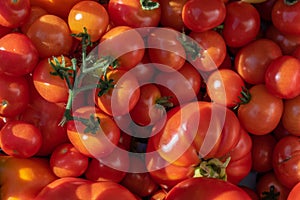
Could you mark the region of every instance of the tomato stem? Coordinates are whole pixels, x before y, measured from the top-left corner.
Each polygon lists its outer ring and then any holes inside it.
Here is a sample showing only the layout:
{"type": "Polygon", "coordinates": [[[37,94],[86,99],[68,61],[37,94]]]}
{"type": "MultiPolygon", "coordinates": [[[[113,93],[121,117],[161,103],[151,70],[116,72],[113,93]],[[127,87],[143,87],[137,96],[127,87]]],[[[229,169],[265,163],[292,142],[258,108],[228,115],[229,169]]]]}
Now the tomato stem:
{"type": "Polygon", "coordinates": [[[115,84],[112,82],[115,80],[111,79],[107,79],[107,77],[108,76],[104,75],[104,80],[102,79],[99,80],[99,83],[97,87],[98,88],[100,89],[98,93],[98,95],[99,97],[105,94],[111,89],[115,87],[115,84]]]}
{"type": "Polygon", "coordinates": [[[155,103],[164,107],[165,108],[170,108],[174,106],[172,102],[170,102],[170,99],[173,97],[171,96],[165,96],[158,98],[155,102],[155,103]]]}
{"type": "Polygon", "coordinates": [[[290,6],[295,4],[299,1],[297,0],[284,0],[284,2],[285,4],[290,6]]]}
{"type": "Polygon", "coordinates": [[[160,4],[157,2],[150,0],[140,0],[140,3],[143,10],[153,10],[159,8],[160,4]]]}
{"type": "Polygon", "coordinates": [[[278,200],[280,195],[280,192],[275,192],[275,188],[274,185],[271,185],[269,189],[269,191],[266,191],[262,192],[262,200],[278,200]]]}
{"type": "Polygon", "coordinates": [[[197,59],[195,58],[201,58],[202,56],[202,52],[203,50],[196,41],[188,40],[185,34],[186,33],[182,33],[180,38],[179,36],[178,40],[180,41],[184,48],[187,55],[189,55],[193,61],[197,59]]]}
{"type": "Polygon", "coordinates": [[[100,126],[100,118],[96,116],[93,114],[92,113],[88,119],[80,117],[72,117],[74,121],[75,120],[79,121],[86,126],[85,131],[84,129],[84,133],[88,133],[97,134],[95,133],[99,130],[100,126]]]}
{"type": "Polygon", "coordinates": [[[232,109],[237,110],[240,106],[241,105],[246,104],[250,102],[251,98],[251,95],[249,91],[246,87],[242,87],[241,96],[237,97],[240,99],[240,102],[237,102],[236,106],[232,109]]]}

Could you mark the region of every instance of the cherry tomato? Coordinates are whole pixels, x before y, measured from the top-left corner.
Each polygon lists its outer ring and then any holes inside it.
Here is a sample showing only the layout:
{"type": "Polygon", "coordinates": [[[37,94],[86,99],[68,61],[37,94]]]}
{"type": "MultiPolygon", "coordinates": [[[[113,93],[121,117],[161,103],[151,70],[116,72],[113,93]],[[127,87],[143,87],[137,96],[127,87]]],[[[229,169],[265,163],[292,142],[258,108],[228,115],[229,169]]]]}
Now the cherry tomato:
{"type": "Polygon", "coordinates": [[[205,0],[200,1],[194,0],[190,0],[185,3],[182,9],[182,19],[187,28],[191,30],[196,32],[200,32],[208,30],[218,26],[218,25],[222,24],[225,18],[226,14],[226,10],[224,2],[221,0],[211,0],[213,1],[205,0]]]}
{"type": "Polygon", "coordinates": [[[22,33],[26,34],[29,28],[34,21],[43,15],[48,14],[48,12],[44,9],[38,6],[31,6],[30,8],[30,12],[29,16],[26,20],[20,27],[22,33]]]}
{"type": "Polygon", "coordinates": [[[13,76],[22,76],[30,73],[34,69],[37,64],[39,60],[39,54],[36,48],[33,43],[25,34],[19,33],[10,33],[0,38],[0,57],[1,63],[0,68],[0,72],[13,76]]]}
{"type": "Polygon", "coordinates": [[[299,124],[300,110],[300,95],[292,99],[286,100],[284,102],[284,110],[282,118],[282,124],[284,128],[288,132],[294,135],[299,136],[300,136],[300,128],[299,124]]]}
{"type": "Polygon", "coordinates": [[[287,200],[296,200],[300,198],[300,183],[297,183],[291,190],[287,198],[287,200]]]}

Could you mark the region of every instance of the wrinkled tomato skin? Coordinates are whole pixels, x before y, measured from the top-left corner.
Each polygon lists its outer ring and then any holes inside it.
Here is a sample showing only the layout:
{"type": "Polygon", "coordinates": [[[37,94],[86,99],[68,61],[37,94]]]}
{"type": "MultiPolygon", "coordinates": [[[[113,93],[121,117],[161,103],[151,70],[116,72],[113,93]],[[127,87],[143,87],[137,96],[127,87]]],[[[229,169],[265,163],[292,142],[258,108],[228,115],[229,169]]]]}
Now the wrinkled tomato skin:
{"type": "Polygon", "coordinates": [[[299,123],[300,115],[300,95],[296,97],[295,98],[284,101],[284,110],[282,118],[282,124],[284,128],[285,129],[290,133],[297,136],[300,136],[300,127],[299,123]]]}

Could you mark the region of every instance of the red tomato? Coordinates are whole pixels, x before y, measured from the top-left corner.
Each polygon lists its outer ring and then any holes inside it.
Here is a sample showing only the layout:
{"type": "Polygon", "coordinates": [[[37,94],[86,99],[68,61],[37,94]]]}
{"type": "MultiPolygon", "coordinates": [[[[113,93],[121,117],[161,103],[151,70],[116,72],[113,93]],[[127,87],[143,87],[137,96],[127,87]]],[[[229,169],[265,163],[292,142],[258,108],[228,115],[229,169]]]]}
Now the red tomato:
{"type": "Polygon", "coordinates": [[[70,10],[70,11],[68,15],[68,24],[72,33],[75,34],[81,33],[85,30],[83,29],[86,28],[92,42],[99,40],[102,35],[106,32],[109,22],[109,18],[108,14],[106,10],[100,3],[93,1],[80,1],[74,5],[70,10]]]}
{"type": "Polygon", "coordinates": [[[287,200],[298,200],[300,197],[300,182],[296,184],[291,190],[287,198],[287,200]]]}
{"type": "Polygon", "coordinates": [[[12,28],[10,28],[3,26],[0,25],[0,38],[4,36],[12,31],[12,28]]]}
{"type": "Polygon", "coordinates": [[[272,17],[272,21],[275,27],[281,32],[291,34],[295,34],[295,35],[300,33],[300,7],[300,3],[297,2],[299,1],[289,1],[287,2],[283,0],[277,0],[273,6],[271,15],[272,17]]]}
{"type": "Polygon", "coordinates": [[[42,136],[40,130],[34,125],[21,121],[17,120],[19,121],[10,121],[6,123],[0,131],[0,145],[2,150],[7,154],[11,156],[22,158],[27,158],[32,157],[37,154],[42,144],[42,136]]]}
{"type": "Polygon", "coordinates": [[[0,73],[4,73],[8,75],[15,76],[22,76],[30,73],[34,69],[38,62],[39,56],[38,52],[32,41],[24,34],[18,33],[10,33],[0,38],[0,58],[1,62],[0,69],[0,73]]]}
{"type": "Polygon", "coordinates": [[[46,58],[54,56],[68,55],[72,47],[72,43],[73,39],[71,35],[71,32],[69,28],[67,23],[61,18],[55,15],[46,14],[41,16],[32,23],[27,32],[26,35],[30,38],[37,49],[41,58],[46,58]]]}
{"type": "Polygon", "coordinates": [[[48,14],[48,12],[44,9],[38,6],[32,6],[32,4],[30,8],[30,12],[29,16],[26,20],[20,27],[22,33],[26,34],[29,28],[34,21],[43,15],[48,14]]]}
{"type": "Polygon", "coordinates": [[[215,71],[210,74],[206,83],[207,87],[207,92],[211,100],[217,103],[224,105],[228,107],[233,107],[237,105],[240,101],[239,97],[245,85],[243,80],[238,73],[230,69],[221,69],[215,71]]]}
{"type": "Polygon", "coordinates": [[[0,115],[6,117],[12,117],[16,116],[21,113],[25,110],[30,99],[29,96],[29,88],[27,80],[22,76],[18,77],[8,76],[9,75],[0,74],[0,115]]]}
{"type": "Polygon", "coordinates": [[[285,55],[286,56],[281,56],[276,59],[273,60],[268,66],[265,73],[265,82],[267,90],[272,94],[280,98],[286,99],[290,99],[300,95],[300,61],[296,58],[291,56],[285,55]]]}
{"type": "Polygon", "coordinates": [[[260,29],[260,17],[258,12],[255,7],[251,4],[245,2],[239,1],[234,1],[226,4],[226,16],[224,22],[224,27],[222,32],[225,41],[228,46],[233,47],[241,47],[246,44],[255,39],[260,29]]]}
{"type": "Polygon", "coordinates": [[[290,189],[296,185],[300,180],[300,172],[299,174],[300,169],[299,162],[300,156],[299,152],[300,148],[300,142],[299,137],[290,135],[289,135],[280,139],[276,144],[273,150],[273,168],[276,176],[279,181],[285,186],[290,189]]]}
{"type": "Polygon", "coordinates": [[[0,2],[0,25],[11,28],[16,28],[20,26],[26,20],[29,15],[30,11],[30,0],[22,0],[14,1],[8,0],[4,0],[0,2]]]}
{"type": "Polygon", "coordinates": [[[254,41],[246,45],[239,50],[236,55],[234,61],[234,66],[239,75],[243,78],[245,82],[252,84],[260,84],[264,83],[265,79],[265,72],[269,64],[275,59],[281,56],[282,54],[280,46],[273,41],[265,38],[261,38],[254,41]]]}
{"type": "Polygon", "coordinates": [[[300,136],[300,126],[299,122],[300,116],[300,95],[292,99],[286,100],[284,102],[284,110],[282,118],[282,124],[285,130],[290,133],[297,136],[300,136]]]}
{"type": "Polygon", "coordinates": [[[165,200],[180,200],[184,199],[195,200],[203,199],[208,200],[212,199],[217,200],[229,199],[234,200],[252,200],[247,193],[237,186],[228,182],[222,180],[211,178],[190,178],[178,184],[169,191],[167,195],[165,200]]]}
{"type": "Polygon", "coordinates": [[[221,0],[211,0],[213,1],[207,0],[198,1],[196,0],[190,0],[185,3],[182,9],[182,19],[187,28],[191,30],[196,32],[200,32],[208,30],[218,26],[218,25],[222,24],[225,18],[226,14],[226,10],[224,2],[221,0]]]}
{"type": "Polygon", "coordinates": [[[88,157],[82,154],[70,143],[65,143],[56,147],[52,153],[50,157],[50,166],[54,174],[59,177],[78,177],[82,175],[86,170],[88,166],[89,161],[88,157]]]}
{"type": "Polygon", "coordinates": [[[249,94],[247,94],[248,102],[247,101],[239,106],[237,115],[241,124],[246,130],[248,132],[257,135],[262,135],[267,134],[274,130],[279,123],[283,112],[283,103],[282,99],[277,97],[273,95],[267,90],[266,86],[262,84],[252,86],[249,90],[249,94]],[[263,121],[265,123],[256,123],[259,121],[263,121]]]}

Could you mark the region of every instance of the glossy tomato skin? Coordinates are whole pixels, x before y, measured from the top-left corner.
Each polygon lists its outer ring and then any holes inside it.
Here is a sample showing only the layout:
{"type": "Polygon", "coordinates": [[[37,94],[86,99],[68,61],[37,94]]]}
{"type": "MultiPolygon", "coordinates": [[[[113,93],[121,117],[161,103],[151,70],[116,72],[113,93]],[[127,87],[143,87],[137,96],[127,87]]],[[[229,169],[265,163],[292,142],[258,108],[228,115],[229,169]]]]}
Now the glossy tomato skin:
{"type": "Polygon", "coordinates": [[[224,22],[223,36],[225,41],[228,46],[233,47],[240,47],[248,43],[254,39],[257,35],[259,31],[260,27],[260,17],[258,12],[253,5],[245,2],[239,1],[234,1],[226,4],[226,16],[224,22]]]}
{"type": "Polygon", "coordinates": [[[279,57],[271,62],[268,66],[265,73],[265,81],[266,87],[270,93],[280,98],[286,99],[290,99],[300,95],[300,61],[296,58],[292,56],[286,55],[279,57]]]}
{"type": "Polygon", "coordinates": [[[220,200],[224,199],[239,200],[243,199],[246,200],[252,200],[247,193],[237,186],[228,182],[222,180],[211,178],[204,178],[191,178],[181,182],[172,188],[168,193],[165,200],[180,200],[185,199],[194,200],[203,199],[207,200],[211,199],[220,200]]]}
{"type": "Polygon", "coordinates": [[[29,15],[30,11],[30,0],[22,0],[16,1],[4,0],[0,2],[0,25],[11,28],[16,28],[20,26],[26,20],[29,15]]]}
{"type": "Polygon", "coordinates": [[[1,104],[0,108],[0,115],[1,115],[5,117],[13,117],[18,115],[25,110],[30,100],[29,91],[29,86],[27,81],[23,76],[17,77],[9,76],[4,74],[0,74],[0,88],[1,86],[0,95],[0,100],[1,104]]]}
{"type": "Polygon", "coordinates": [[[34,21],[41,16],[45,14],[48,14],[48,12],[44,9],[38,6],[33,6],[31,5],[30,9],[30,13],[28,18],[25,21],[20,27],[21,32],[25,34],[26,34],[29,28],[34,21]]]}
{"type": "Polygon", "coordinates": [[[285,129],[290,133],[297,136],[300,136],[300,128],[299,124],[300,110],[300,95],[296,97],[295,98],[284,101],[284,110],[282,118],[282,124],[285,129]]]}
{"type": "Polygon", "coordinates": [[[219,25],[224,21],[226,14],[226,10],[224,2],[221,0],[212,0],[214,1],[206,0],[200,1],[194,0],[190,0],[192,1],[187,1],[184,5],[182,9],[182,19],[187,28],[191,30],[196,32],[200,32],[208,30],[218,26],[219,25]]]}
{"type": "Polygon", "coordinates": [[[273,151],[273,168],[276,176],[279,181],[285,186],[290,189],[296,185],[299,181],[300,180],[299,165],[299,160],[300,154],[299,156],[300,142],[299,137],[290,135],[291,136],[286,136],[280,139],[276,144],[273,151]]]}
{"type": "Polygon", "coordinates": [[[296,200],[300,198],[300,183],[297,183],[291,190],[287,198],[287,200],[296,200]]]}

